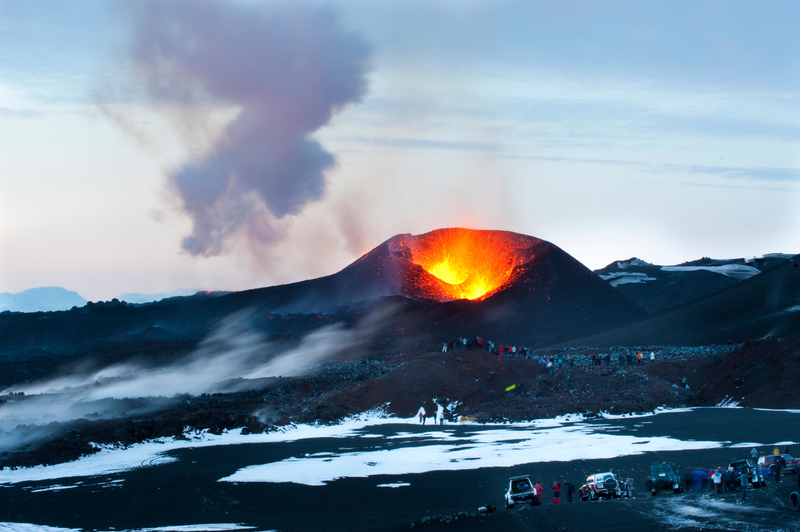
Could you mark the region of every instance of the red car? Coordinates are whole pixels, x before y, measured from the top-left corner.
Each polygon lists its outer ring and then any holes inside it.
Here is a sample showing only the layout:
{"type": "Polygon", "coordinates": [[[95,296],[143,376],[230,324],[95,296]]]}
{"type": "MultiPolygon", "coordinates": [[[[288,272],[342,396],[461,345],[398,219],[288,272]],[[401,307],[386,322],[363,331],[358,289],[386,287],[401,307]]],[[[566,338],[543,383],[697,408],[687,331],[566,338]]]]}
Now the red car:
{"type": "Polygon", "coordinates": [[[580,496],[582,501],[618,498],[622,497],[622,490],[624,483],[612,472],[598,473],[588,477],[585,484],[579,489],[580,496]]]}
{"type": "Polygon", "coordinates": [[[786,454],[781,454],[779,455],[767,455],[759,457],[758,462],[758,466],[768,469],[770,476],[774,476],[775,466],[777,457],[780,456],[785,460],[786,465],[784,470],[784,474],[793,473],[797,473],[798,465],[800,462],[800,458],[794,458],[790,455],[786,454]]]}

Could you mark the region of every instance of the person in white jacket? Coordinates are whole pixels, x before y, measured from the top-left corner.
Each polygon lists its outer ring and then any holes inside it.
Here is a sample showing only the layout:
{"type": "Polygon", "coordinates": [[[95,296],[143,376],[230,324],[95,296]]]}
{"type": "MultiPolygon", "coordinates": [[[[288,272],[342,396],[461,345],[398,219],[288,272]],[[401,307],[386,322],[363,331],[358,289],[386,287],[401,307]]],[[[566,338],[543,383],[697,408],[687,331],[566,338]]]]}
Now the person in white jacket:
{"type": "Polygon", "coordinates": [[[436,422],[439,426],[444,424],[444,407],[440,404],[437,405],[436,418],[436,422]]]}

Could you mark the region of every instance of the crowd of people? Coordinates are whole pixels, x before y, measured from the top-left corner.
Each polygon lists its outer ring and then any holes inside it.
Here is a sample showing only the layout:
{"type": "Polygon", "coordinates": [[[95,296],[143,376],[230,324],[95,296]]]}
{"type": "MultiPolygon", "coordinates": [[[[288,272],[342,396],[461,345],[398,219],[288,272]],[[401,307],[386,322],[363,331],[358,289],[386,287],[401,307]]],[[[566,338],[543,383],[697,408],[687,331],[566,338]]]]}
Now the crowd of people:
{"type": "MultiPolygon", "coordinates": [[[[773,452],[775,458],[773,467],[764,467],[758,459],[760,454],[754,447],[751,452],[751,460],[737,460],[730,463],[727,467],[707,468],[687,468],[681,477],[681,487],[684,492],[694,491],[695,492],[712,491],[717,494],[722,494],[738,492],[742,492],[742,499],[746,499],[748,490],[755,487],[762,487],[766,485],[767,479],[771,478],[776,483],[781,482],[786,463],[782,455],[778,453],[778,447],[773,452]]],[[[649,476],[645,485],[650,495],[655,495],[664,490],[672,490],[672,485],[661,485],[649,476]]],[[[797,484],[800,489],[800,475],[797,475],[797,484]]],[[[783,454],[789,454],[786,447],[783,454]]]]}
{"type": "Polygon", "coordinates": [[[441,351],[446,352],[456,350],[468,350],[477,349],[487,351],[491,354],[501,357],[522,357],[530,359],[537,359],[540,363],[548,368],[552,374],[553,370],[568,366],[597,365],[607,365],[611,364],[626,365],[640,365],[648,361],[656,361],[657,352],[653,351],[648,352],[609,353],[577,354],[573,355],[560,353],[553,355],[545,354],[539,355],[535,354],[527,347],[508,344],[496,344],[492,341],[485,341],[479,336],[472,338],[460,336],[450,342],[443,342],[441,351]]]}

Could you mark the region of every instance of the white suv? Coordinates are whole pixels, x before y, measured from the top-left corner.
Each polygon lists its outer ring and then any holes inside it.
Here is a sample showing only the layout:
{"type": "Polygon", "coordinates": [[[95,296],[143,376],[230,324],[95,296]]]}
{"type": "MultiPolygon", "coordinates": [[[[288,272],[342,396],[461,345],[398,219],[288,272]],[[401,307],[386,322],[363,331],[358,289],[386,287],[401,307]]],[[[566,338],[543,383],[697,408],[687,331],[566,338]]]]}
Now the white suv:
{"type": "Polygon", "coordinates": [[[514,508],[515,504],[527,502],[533,506],[536,495],[533,489],[533,484],[528,476],[524,475],[509,478],[509,487],[505,494],[505,506],[507,509],[514,508]]]}

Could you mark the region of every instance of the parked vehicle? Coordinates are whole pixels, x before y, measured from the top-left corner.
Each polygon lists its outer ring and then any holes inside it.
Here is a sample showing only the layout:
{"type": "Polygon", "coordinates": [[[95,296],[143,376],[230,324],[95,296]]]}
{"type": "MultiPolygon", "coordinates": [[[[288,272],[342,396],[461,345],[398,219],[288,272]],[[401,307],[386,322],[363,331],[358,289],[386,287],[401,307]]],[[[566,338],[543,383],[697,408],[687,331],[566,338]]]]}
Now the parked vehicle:
{"type": "Polygon", "coordinates": [[[624,483],[612,472],[604,472],[588,476],[585,484],[581,487],[579,491],[582,501],[617,498],[621,497],[624,483]]]}
{"type": "Polygon", "coordinates": [[[788,454],[782,454],[778,455],[767,455],[759,457],[757,464],[761,467],[769,470],[769,475],[774,476],[775,467],[777,456],[782,456],[786,463],[784,474],[797,473],[798,469],[798,464],[800,464],[800,458],[794,458],[788,454]]]}
{"type": "Polygon", "coordinates": [[[678,494],[684,491],[681,483],[681,479],[674,464],[665,462],[663,463],[655,463],[650,466],[650,475],[655,485],[657,492],[663,491],[669,489],[673,491],[673,493],[678,494]]]}
{"type": "Polygon", "coordinates": [[[533,505],[536,497],[533,487],[534,485],[528,475],[509,477],[509,485],[505,495],[505,509],[514,508],[516,504],[526,502],[533,505]]]}
{"type": "Polygon", "coordinates": [[[758,488],[766,486],[766,479],[762,471],[764,470],[760,468],[750,459],[746,458],[739,459],[733,460],[729,463],[729,468],[732,468],[734,473],[733,480],[735,484],[739,484],[740,475],[743,471],[747,473],[750,484],[753,488],[758,488]]]}

